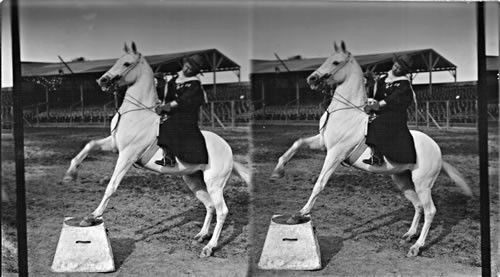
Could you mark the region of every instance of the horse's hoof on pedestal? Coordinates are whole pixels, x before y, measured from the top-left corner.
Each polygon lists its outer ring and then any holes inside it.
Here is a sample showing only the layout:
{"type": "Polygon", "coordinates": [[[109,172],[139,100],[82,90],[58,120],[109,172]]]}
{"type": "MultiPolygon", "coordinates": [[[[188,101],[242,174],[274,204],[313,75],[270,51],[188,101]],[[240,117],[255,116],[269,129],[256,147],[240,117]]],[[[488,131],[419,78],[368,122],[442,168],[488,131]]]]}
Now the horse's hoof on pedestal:
{"type": "Polygon", "coordinates": [[[81,222],[80,220],[79,226],[82,227],[87,227],[95,225],[97,222],[96,218],[92,216],[86,216],[81,222]]]}
{"type": "Polygon", "coordinates": [[[212,249],[210,248],[205,247],[202,251],[199,256],[201,258],[207,258],[211,256],[212,254],[212,249]]]}
{"type": "Polygon", "coordinates": [[[304,217],[303,216],[299,214],[296,214],[292,216],[285,222],[288,224],[298,224],[304,221],[304,217]]]}
{"type": "Polygon", "coordinates": [[[412,246],[407,254],[407,257],[414,257],[418,256],[419,252],[419,248],[415,247],[416,246],[412,246]]]}

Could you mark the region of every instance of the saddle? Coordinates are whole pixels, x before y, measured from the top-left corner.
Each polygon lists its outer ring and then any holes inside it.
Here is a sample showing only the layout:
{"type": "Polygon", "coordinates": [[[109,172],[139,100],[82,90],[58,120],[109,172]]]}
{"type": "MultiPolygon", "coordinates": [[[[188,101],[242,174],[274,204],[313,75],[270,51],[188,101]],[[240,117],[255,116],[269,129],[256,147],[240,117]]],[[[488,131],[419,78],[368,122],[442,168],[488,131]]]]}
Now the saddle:
{"type": "Polygon", "coordinates": [[[365,142],[366,142],[366,138],[363,138],[354,148],[352,152],[348,155],[347,159],[342,162],[343,165],[346,166],[352,166],[360,157],[366,150],[368,147],[365,142]]]}

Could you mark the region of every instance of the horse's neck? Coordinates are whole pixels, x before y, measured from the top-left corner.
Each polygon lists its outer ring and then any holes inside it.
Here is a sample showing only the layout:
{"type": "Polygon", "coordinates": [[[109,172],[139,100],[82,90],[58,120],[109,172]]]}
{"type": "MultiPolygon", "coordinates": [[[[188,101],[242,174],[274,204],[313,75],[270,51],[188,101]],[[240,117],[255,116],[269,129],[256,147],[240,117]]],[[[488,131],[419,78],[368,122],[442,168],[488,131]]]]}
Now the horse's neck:
{"type": "Polygon", "coordinates": [[[347,104],[350,106],[360,107],[364,105],[367,99],[366,93],[364,85],[362,81],[362,77],[358,76],[358,74],[350,74],[346,80],[341,84],[337,86],[334,96],[330,104],[330,107],[335,109],[342,108],[338,106],[344,106],[347,104]]]}
{"type": "Polygon", "coordinates": [[[132,105],[146,107],[150,108],[154,106],[158,101],[158,95],[157,95],[152,74],[148,74],[149,72],[140,75],[138,79],[133,85],[129,86],[126,92],[124,101],[122,105],[132,105]]]}

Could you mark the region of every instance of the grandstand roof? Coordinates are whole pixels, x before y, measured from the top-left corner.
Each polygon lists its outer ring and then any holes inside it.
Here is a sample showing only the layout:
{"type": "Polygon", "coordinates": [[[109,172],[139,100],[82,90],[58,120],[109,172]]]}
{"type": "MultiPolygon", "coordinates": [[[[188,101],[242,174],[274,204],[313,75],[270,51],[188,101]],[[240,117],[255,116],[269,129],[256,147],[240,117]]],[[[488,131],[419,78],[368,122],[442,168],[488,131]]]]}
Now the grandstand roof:
{"type": "MultiPolygon", "coordinates": [[[[212,65],[215,59],[216,71],[222,71],[239,70],[240,66],[229,58],[216,49],[208,49],[204,50],[199,50],[175,53],[144,56],[153,69],[156,70],[159,66],[159,71],[171,74],[175,73],[180,69],[183,58],[191,55],[198,54],[204,57],[204,61],[202,67],[202,72],[213,72],[212,65]]],[[[63,63],[29,62],[21,62],[23,76],[42,76],[59,75],[61,69],[64,74],[71,73],[63,63]]],[[[116,61],[116,59],[104,59],[106,60],[76,61],[66,63],[75,74],[98,73],[103,73],[109,69],[116,61]]]]}
{"type": "MultiPolygon", "coordinates": [[[[394,52],[378,54],[358,55],[354,57],[363,69],[369,68],[376,72],[387,72],[392,66],[393,54],[401,55],[405,54],[411,56],[414,62],[411,69],[411,73],[422,72],[429,72],[429,69],[432,65],[432,71],[443,71],[456,70],[456,66],[438,53],[432,49],[420,49],[422,50],[417,50],[394,52]]],[[[286,67],[286,69],[279,60],[252,60],[252,74],[258,74],[282,72],[288,72],[287,67],[291,72],[312,71],[316,69],[325,61],[326,57],[318,58],[310,58],[304,59],[295,57],[291,59],[282,60],[286,67]]]]}

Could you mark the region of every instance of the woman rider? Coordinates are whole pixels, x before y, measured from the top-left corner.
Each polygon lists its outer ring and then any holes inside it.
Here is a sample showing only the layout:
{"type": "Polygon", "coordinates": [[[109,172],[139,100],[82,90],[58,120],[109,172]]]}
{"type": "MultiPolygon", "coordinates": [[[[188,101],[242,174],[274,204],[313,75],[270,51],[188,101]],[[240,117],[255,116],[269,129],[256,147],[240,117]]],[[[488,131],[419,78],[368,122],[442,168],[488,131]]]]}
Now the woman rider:
{"type": "Polygon", "coordinates": [[[368,132],[366,138],[366,143],[372,150],[371,158],[363,160],[365,164],[382,166],[384,162],[384,156],[391,161],[399,163],[416,163],[416,154],[413,139],[407,126],[407,110],[414,100],[414,93],[407,75],[410,71],[412,61],[409,56],[405,55],[399,57],[394,54],[393,66],[386,76],[379,79],[376,84],[376,88],[369,97],[365,111],[368,113],[373,113],[371,122],[368,126],[368,132]]]}
{"type": "MultiPolygon", "coordinates": [[[[200,108],[207,100],[198,75],[201,71],[202,59],[201,55],[194,55],[184,59],[182,70],[167,83],[166,95],[162,104],[156,107],[156,113],[163,116],[158,138],[158,145],[164,150],[164,158],[154,162],[162,166],[175,166],[176,162],[175,158],[187,163],[200,164],[208,164],[208,155],[204,138],[198,126],[200,108]]],[[[164,91],[160,86],[159,91],[164,91]]]]}

